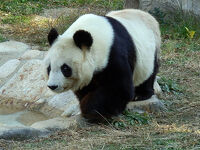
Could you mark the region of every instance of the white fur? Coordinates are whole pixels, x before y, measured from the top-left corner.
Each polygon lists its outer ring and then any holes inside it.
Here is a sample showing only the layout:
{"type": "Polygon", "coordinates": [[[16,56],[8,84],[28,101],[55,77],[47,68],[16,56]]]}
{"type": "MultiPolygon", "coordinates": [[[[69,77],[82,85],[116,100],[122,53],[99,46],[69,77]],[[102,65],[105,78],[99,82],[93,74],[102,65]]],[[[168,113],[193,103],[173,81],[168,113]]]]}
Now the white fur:
{"type": "Polygon", "coordinates": [[[157,76],[154,83],[154,93],[158,96],[160,96],[162,92],[162,90],[160,86],[157,81],[158,80],[158,76],[157,76]]]}
{"type": "Polygon", "coordinates": [[[111,26],[105,18],[103,17],[91,14],[87,14],[82,16],[77,20],[65,31],[63,35],[59,36],[56,42],[51,47],[47,56],[45,59],[46,68],[51,63],[51,72],[49,76],[48,86],[54,85],[58,85],[60,90],[57,91],[60,91],[64,89],[67,90],[69,89],[76,90],[83,87],[88,84],[91,80],[94,72],[105,68],[108,62],[109,54],[113,39],[113,30],[111,26]],[[90,49],[86,49],[86,48],[82,50],[77,47],[73,41],[73,37],[74,33],[79,30],[83,30],[87,31],[91,34],[93,39],[93,43],[90,49]],[[60,67],[65,63],[72,68],[72,77],[66,78],[62,75],[58,75],[59,73],[61,74],[60,67]]]}
{"type": "Polygon", "coordinates": [[[107,14],[107,15],[116,19],[124,25],[128,31],[132,38],[134,42],[136,47],[136,51],[137,59],[133,77],[134,85],[137,86],[144,82],[151,75],[153,71],[154,66],[154,62],[156,47],[158,51],[159,54],[161,40],[160,39],[160,35],[159,26],[156,20],[149,14],[145,12],[138,10],[130,9],[126,9],[124,10],[118,11],[114,11],[107,14]]]}
{"type": "MultiPolygon", "coordinates": [[[[63,35],[60,35],[56,41],[50,49],[48,54],[45,59],[46,68],[51,63],[51,70],[48,82],[48,86],[58,85],[58,89],[56,89],[56,92],[60,92],[64,90],[72,89],[74,91],[88,85],[92,78],[94,72],[101,70],[106,67],[108,61],[110,49],[112,45],[114,36],[113,30],[111,25],[108,20],[103,17],[91,14],[87,14],[82,16],[78,19],[65,31],[63,35]],[[73,37],[74,33],[79,30],[83,30],[87,31],[91,34],[93,39],[93,43],[90,49],[85,48],[81,50],[74,44],[73,37]],[[64,63],[68,65],[72,68],[72,77],[66,78],[61,74],[60,68],[64,63]]],[[[154,56],[156,49],[160,50],[160,35],[159,26],[156,20],[150,15],[142,11],[129,9],[131,10],[112,11],[106,15],[116,19],[124,25],[128,31],[132,38],[136,46],[136,50],[137,60],[133,77],[134,85],[136,86],[140,84],[148,78],[152,74],[154,65],[154,56]]]]}

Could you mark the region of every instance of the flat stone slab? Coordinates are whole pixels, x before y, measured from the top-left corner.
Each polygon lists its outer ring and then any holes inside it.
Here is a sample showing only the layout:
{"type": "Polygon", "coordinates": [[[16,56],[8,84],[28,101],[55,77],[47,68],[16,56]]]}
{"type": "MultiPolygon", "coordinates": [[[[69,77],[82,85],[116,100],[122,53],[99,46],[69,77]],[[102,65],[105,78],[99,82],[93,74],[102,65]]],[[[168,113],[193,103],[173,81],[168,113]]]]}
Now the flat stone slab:
{"type": "Polygon", "coordinates": [[[60,130],[67,129],[71,127],[76,127],[78,124],[77,120],[79,119],[80,120],[79,116],[74,116],[70,118],[57,117],[55,118],[50,119],[46,117],[42,114],[36,113],[38,112],[33,112],[25,110],[15,110],[4,107],[5,108],[0,108],[0,139],[13,140],[23,140],[32,138],[43,137],[48,135],[56,130],[60,130]]]}
{"type": "Polygon", "coordinates": [[[45,96],[37,101],[36,102],[32,102],[25,104],[25,107],[29,110],[40,112],[51,118],[57,117],[60,116],[65,117],[69,117],[77,115],[81,114],[80,113],[79,103],[76,97],[72,91],[68,91],[58,94],[52,93],[52,95],[47,97],[45,96]]]}
{"type": "Polygon", "coordinates": [[[46,129],[50,130],[61,129],[69,129],[67,128],[74,126],[74,128],[77,124],[75,117],[67,118],[56,117],[56,118],[51,119],[43,121],[37,122],[31,125],[32,128],[42,130],[46,129]]]}
{"type": "Polygon", "coordinates": [[[29,111],[25,110],[18,109],[11,107],[0,107],[0,124],[1,126],[14,127],[22,127],[29,126],[36,122],[45,120],[49,119],[49,118],[38,112],[29,111]]]}
{"type": "Polygon", "coordinates": [[[31,48],[30,47],[30,46],[24,43],[15,41],[8,41],[0,43],[0,53],[13,53],[17,52],[15,53],[20,53],[25,51],[31,48]]]}
{"type": "Polygon", "coordinates": [[[13,127],[15,128],[11,127],[11,128],[4,126],[0,126],[0,139],[11,140],[22,140],[41,137],[47,136],[50,132],[49,130],[40,130],[28,127],[13,127]]]}
{"type": "MultiPolygon", "coordinates": [[[[37,122],[33,124],[30,126],[10,126],[0,125],[0,139],[13,140],[22,140],[41,137],[47,136],[57,130],[62,130],[71,128],[75,128],[81,125],[77,122],[80,120],[80,116],[73,116],[75,117],[68,118],[64,118],[58,117],[42,121],[37,122]]],[[[81,121],[83,121],[82,119],[81,121]]]]}
{"type": "Polygon", "coordinates": [[[24,112],[18,112],[14,114],[2,115],[0,115],[0,124],[3,125],[7,126],[8,127],[16,126],[17,127],[26,127],[24,125],[16,120],[16,118],[17,118],[24,112]]]}
{"type": "Polygon", "coordinates": [[[0,67],[0,79],[6,78],[15,71],[18,66],[20,65],[20,61],[17,59],[13,59],[11,60],[10,60],[1,66],[0,67]]]}
{"type": "Polygon", "coordinates": [[[48,118],[41,114],[35,113],[37,112],[32,112],[25,110],[21,110],[13,108],[4,107],[0,107],[0,138],[7,139],[15,139],[17,140],[30,138],[43,135],[45,134],[47,130],[40,130],[32,128],[29,126],[36,122],[41,121],[49,119],[48,118]],[[25,123],[28,121],[29,124],[25,123]]]}
{"type": "Polygon", "coordinates": [[[142,101],[137,101],[129,102],[129,104],[128,104],[126,109],[128,109],[128,110],[141,113],[146,112],[160,112],[167,111],[167,109],[163,103],[156,97],[158,96],[153,95],[150,99],[142,101]]]}

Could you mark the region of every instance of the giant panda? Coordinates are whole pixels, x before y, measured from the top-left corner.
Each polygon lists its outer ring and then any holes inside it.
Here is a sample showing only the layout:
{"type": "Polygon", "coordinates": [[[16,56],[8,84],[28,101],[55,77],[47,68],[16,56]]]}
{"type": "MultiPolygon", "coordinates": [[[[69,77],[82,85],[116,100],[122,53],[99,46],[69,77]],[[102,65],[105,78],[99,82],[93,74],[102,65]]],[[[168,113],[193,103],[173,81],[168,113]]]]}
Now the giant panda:
{"type": "Polygon", "coordinates": [[[86,14],[81,16],[60,36],[54,27],[48,34],[48,40],[51,47],[50,48],[47,55],[44,60],[48,77],[47,86],[53,91],[58,93],[63,91],[72,90],[76,95],[80,102],[81,113],[83,117],[91,121],[99,121],[105,118],[110,118],[123,112],[130,101],[142,101],[150,99],[154,94],[154,84],[159,65],[159,57],[161,40],[160,35],[159,25],[155,18],[148,13],[140,10],[126,9],[125,10],[113,11],[103,16],[92,14],[86,14]]]}

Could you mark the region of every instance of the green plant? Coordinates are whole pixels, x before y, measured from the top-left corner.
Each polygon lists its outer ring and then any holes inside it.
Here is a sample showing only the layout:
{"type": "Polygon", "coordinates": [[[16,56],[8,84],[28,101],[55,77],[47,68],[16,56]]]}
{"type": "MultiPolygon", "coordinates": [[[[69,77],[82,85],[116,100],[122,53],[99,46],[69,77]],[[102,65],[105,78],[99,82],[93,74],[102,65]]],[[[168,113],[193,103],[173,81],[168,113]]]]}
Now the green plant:
{"type": "Polygon", "coordinates": [[[154,10],[148,12],[151,14],[158,20],[160,24],[165,24],[166,23],[165,19],[166,13],[165,13],[158,8],[154,8],[154,10]]]}
{"type": "Polygon", "coordinates": [[[122,114],[121,118],[118,120],[112,120],[112,125],[113,123],[114,127],[119,128],[125,128],[129,126],[137,125],[148,124],[150,119],[149,115],[145,113],[141,114],[136,112],[130,112],[132,111],[125,110],[122,114]]]}
{"type": "Polygon", "coordinates": [[[159,85],[160,85],[163,92],[166,92],[171,93],[171,92],[175,94],[183,92],[182,91],[181,87],[177,84],[175,83],[176,82],[170,79],[168,79],[164,77],[162,77],[162,78],[158,80],[159,85]]]}
{"type": "Polygon", "coordinates": [[[199,39],[200,35],[200,29],[199,31],[200,25],[200,21],[199,23],[200,17],[195,15],[191,13],[187,13],[181,10],[172,12],[164,13],[158,9],[155,9],[155,10],[151,12],[157,19],[159,21],[162,35],[164,39],[188,39],[186,38],[195,39],[199,39]]]}
{"type": "Polygon", "coordinates": [[[118,9],[122,9],[123,7],[123,0],[114,0],[110,1],[104,0],[64,0],[36,0],[3,0],[0,4],[0,11],[10,13],[13,15],[23,15],[38,14],[42,12],[44,8],[54,8],[63,6],[68,7],[73,7],[92,6],[97,6],[101,8],[118,9]]]}
{"type": "Polygon", "coordinates": [[[6,41],[6,37],[5,39],[0,33],[0,42],[2,42],[6,41]]]}
{"type": "Polygon", "coordinates": [[[29,23],[31,19],[31,17],[27,16],[20,16],[16,15],[18,16],[9,15],[7,16],[2,19],[2,23],[6,24],[10,24],[23,23],[29,23]]]}
{"type": "Polygon", "coordinates": [[[40,13],[45,6],[44,3],[46,2],[47,4],[47,1],[45,0],[43,2],[40,0],[39,1],[35,1],[31,0],[32,1],[24,0],[10,0],[8,1],[3,1],[0,5],[0,10],[3,12],[10,13],[12,15],[28,15],[33,14],[40,13]]]}
{"type": "Polygon", "coordinates": [[[198,41],[194,41],[194,40],[190,42],[188,46],[188,50],[190,51],[194,51],[195,52],[200,51],[200,40],[198,41]]]}
{"type": "Polygon", "coordinates": [[[186,27],[185,28],[187,32],[187,37],[191,39],[193,39],[194,36],[196,31],[190,30],[186,27]]]}

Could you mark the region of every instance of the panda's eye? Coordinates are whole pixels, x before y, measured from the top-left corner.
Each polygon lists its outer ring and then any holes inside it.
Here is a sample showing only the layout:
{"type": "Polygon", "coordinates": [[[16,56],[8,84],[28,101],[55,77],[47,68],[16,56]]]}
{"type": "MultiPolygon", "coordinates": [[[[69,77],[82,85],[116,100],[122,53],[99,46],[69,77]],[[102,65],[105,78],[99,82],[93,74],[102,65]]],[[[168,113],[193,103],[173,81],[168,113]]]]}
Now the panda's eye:
{"type": "Polygon", "coordinates": [[[49,65],[47,69],[47,73],[49,77],[49,75],[51,70],[51,66],[49,65]]]}
{"type": "Polygon", "coordinates": [[[61,66],[61,70],[64,76],[66,77],[70,77],[72,74],[72,70],[68,65],[64,64],[61,66]]]}

